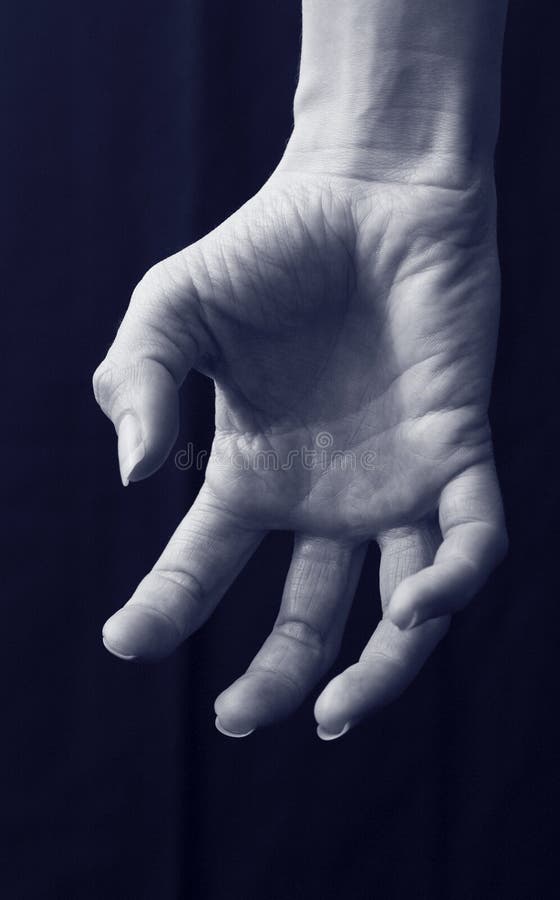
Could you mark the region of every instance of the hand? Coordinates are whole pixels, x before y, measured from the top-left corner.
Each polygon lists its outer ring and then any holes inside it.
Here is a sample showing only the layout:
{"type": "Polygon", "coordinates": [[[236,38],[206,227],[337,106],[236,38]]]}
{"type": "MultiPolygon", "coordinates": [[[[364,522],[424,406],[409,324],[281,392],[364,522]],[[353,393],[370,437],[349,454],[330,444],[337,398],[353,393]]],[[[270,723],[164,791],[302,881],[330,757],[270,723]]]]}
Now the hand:
{"type": "Polygon", "coordinates": [[[109,650],[125,658],[154,659],[169,653],[204,622],[269,529],[293,529],[296,543],[278,617],[271,634],[246,672],[215,701],[221,729],[240,735],[289,715],[334,662],[368,542],[375,538],[381,547],[380,583],[383,617],[358,662],[329,682],[315,707],[320,736],[334,736],[398,695],[411,681],[448,628],[450,615],[470,601],[505,552],[506,538],[487,415],[498,320],[499,278],[491,181],[474,179],[461,190],[430,184],[370,181],[298,171],[280,166],[255,196],[208,236],[152,268],[139,283],[112,347],[93,377],[97,400],[118,429],[122,480],[144,478],[161,466],[177,437],[178,388],[191,366],[213,377],[216,387],[216,431],[203,489],[156,564],[125,606],[105,623],[104,639],[109,650]]]}

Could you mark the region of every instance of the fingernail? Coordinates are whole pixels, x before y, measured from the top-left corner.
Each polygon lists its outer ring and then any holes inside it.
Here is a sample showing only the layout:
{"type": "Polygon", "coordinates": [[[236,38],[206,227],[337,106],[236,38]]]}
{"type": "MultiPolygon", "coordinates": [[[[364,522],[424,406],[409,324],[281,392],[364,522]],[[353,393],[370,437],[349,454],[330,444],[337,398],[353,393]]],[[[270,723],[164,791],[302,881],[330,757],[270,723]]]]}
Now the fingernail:
{"type": "Polygon", "coordinates": [[[237,733],[229,731],[223,726],[218,717],[216,717],[215,721],[215,725],[218,731],[224,735],[229,737],[236,738],[243,738],[253,733],[255,729],[251,729],[250,731],[243,733],[237,733]]]}
{"type": "Polygon", "coordinates": [[[139,423],[136,417],[133,413],[126,413],[121,420],[118,430],[118,450],[119,464],[122,482],[125,487],[129,484],[130,476],[138,464],[145,457],[145,448],[139,423]]]}
{"type": "Polygon", "coordinates": [[[342,730],[337,733],[333,733],[328,731],[322,726],[318,724],[317,730],[317,734],[320,739],[324,741],[331,741],[341,737],[342,736],[347,733],[351,726],[351,722],[347,722],[342,729],[342,730]]]}
{"type": "Polygon", "coordinates": [[[137,657],[133,655],[127,655],[120,652],[113,648],[107,641],[103,635],[102,640],[104,645],[108,652],[122,660],[129,661],[135,660],[137,657]]]}

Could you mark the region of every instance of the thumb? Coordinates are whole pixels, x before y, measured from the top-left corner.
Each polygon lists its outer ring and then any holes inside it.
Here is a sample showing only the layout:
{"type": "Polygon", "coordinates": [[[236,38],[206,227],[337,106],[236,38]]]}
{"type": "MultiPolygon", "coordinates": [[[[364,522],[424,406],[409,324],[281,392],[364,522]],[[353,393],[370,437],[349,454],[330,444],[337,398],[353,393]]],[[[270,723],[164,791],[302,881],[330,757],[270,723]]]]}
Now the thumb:
{"type": "Polygon", "coordinates": [[[177,436],[179,423],[178,404],[178,388],[208,343],[200,314],[200,287],[204,274],[201,247],[199,242],[157,264],[147,272],[133,292],[128,309],[111,347],[92,377],[95,399],[117,429],[119,465],[123,484],[149,476],[163,464],[177,436]]]}

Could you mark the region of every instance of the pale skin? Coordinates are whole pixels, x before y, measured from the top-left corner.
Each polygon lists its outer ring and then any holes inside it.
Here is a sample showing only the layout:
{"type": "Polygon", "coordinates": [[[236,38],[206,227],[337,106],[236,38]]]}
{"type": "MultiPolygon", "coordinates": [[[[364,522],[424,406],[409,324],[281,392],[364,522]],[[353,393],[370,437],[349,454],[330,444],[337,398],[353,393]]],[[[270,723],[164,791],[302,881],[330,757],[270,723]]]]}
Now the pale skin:
{"type": "Polygon", "coordinates": [[[178,388],[192,367],[212,377],[216,387],[216,432],[203,488],[161,556],[126,605],[105,623],[104,640],[108,649],[125,659],[156,659],[167,654],[203,624],[268,531],[280,529],[294,532],[293,555],[275,627],[245,673],[216,699],[217,724],[221,731],[239,736],[287,717],[333,666],[369,541],[381,547],[380,586],[383,617],[356,664],[329,681],[314,705],[320,737],[338,736],[403,692],[447,631],[451,615],[469,603],[505,553],[507,540],[487,414],[497,334],[500,280],[495,236],[495,205],[490,152],[469,165],[442,152],[403,153],[387,164],[387,155],[333,140],[323,149],[317,146],[317,130],[303,109],[283,158],[262,189],[212,233],[151,269],[138,285],[114,343],[94,378],[96,398],[117,427],[122,480],[145,478],[162,464],[177,438],[178,388]],[[312,464],[301,462],[303,448],[320,448],[326,437],[328,453],[312,464]],[[333,452],[355,462],[345,466],[328,462],[333,452]],[[272,454],[280,466],[262,465],[263,453],[272,454]]]}

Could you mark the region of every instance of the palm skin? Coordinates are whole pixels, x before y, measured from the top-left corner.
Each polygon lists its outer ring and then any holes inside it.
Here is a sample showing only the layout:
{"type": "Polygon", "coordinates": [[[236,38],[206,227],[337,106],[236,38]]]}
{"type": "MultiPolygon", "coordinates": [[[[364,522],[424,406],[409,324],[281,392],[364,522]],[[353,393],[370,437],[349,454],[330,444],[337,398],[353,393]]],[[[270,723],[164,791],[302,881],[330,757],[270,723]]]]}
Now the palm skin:
{"type": "Polygon", "coordinates": [[[244,676],[217,699],[220,727],[239,735],[289,714],[334,661],[368,540],[377,539],[383,551],[380,576],[384,617],[359,662],[329,684],[317,702],[316,715],[323,732],[332,734],[391,699],[409,683],[447,628],[450,613],[467,603],[504,551],[502,512],[493,466],[487,413],[498,319],[499,271],[495,244],[493,191],[475,182],[461,190],[431,185],[389,183],[277,170],[257,195],[208,236],[153,269],[137,291],[116,342],[95,377],[98,400],[116,424],[131,407],[142,424],[145,453],[132,474],[137,481],[160,465],[177,432],[169,374],[178,385],[191,365],[210,375],[216,383],[216,431],[204,488],[164,554],[127,605],[107,622],[104,633],[107,647],[125,657],[153,658],[168,652],[203,622],[267,530],[284,529],[296,532],[294,557],[274,631],[244,676]],[[139,346],[151,348],[132,368],[151,373],[159,391],[129,374],[139,346]],[[158,413],[147,396],[152,389],[162,399],[158,413]]]}
{"type": "Polygon", "coordinates": [[[210,462],[206,480],[221,504],[263,526],[351,540],[365,540],[395,526],[411,524],[436,509],[440,490],[459,472],[492,456],[487,411],[496,335],[499,275],[492,230],[478,199],[444,189],[395,185],[368,185],[357,188],[315,177],[274,179],[227,224],[219,238],[228,272],[214,273],[214,292],[203,299],[203,320],[212,339],[212,354],[204,367],[217,383],[217,409],[214,448],[219,463],[210,462]],[[270,450],[282,465],[291,449],[317,449],[317,464],[302,464],[300,458],[280,469],[262,463],[270,450]],[[325,466],[317,440],[324,433],[333,437],[327,453],[348,453],[349,466],[325,466]]]}

